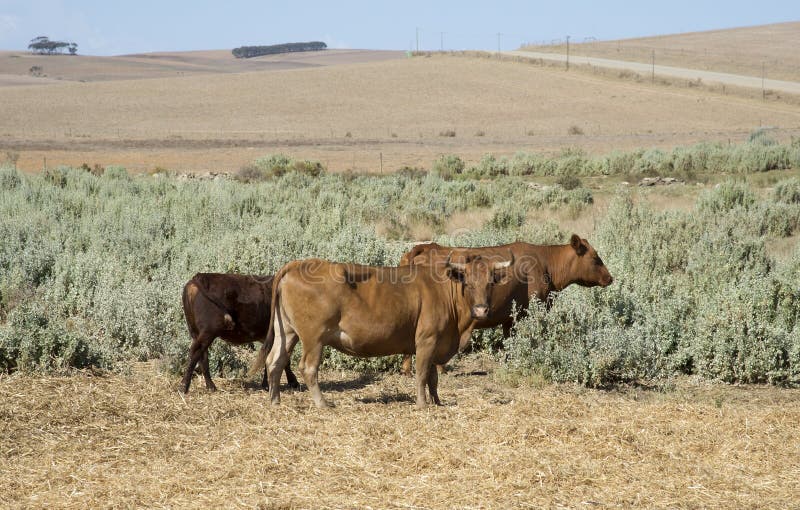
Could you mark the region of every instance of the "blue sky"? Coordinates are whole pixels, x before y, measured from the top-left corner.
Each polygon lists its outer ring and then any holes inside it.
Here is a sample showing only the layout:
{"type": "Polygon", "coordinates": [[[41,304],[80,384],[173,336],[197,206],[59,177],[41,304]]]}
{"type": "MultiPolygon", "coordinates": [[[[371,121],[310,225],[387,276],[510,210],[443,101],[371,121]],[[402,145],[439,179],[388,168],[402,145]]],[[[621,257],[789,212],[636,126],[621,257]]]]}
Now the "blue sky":
{"type": "Polygon", "coordinates": [[[587,38],[612,39],[800,20],[800,5],[796,0],[722,1],[692,0],[624,1],[620,0],[516,1],[389,1],[274,1],[230,0],[226,1],[140,0],[135,2],[107,0],[0,0],[0,49],[25,49],[30,39],[40,35],[77,42],[81,54],[107,55],[166,50],[226,49],[249,44],[269,44],[320,39],[333,48],[412,49],[416,44],[416,28],[420,30],[420,49],[439,50],[443,40],[445,49],[497,49],[499,31],[502,50],[514,49],[524,42],[547,42],[570,35],[574,42],[587,38]]]}

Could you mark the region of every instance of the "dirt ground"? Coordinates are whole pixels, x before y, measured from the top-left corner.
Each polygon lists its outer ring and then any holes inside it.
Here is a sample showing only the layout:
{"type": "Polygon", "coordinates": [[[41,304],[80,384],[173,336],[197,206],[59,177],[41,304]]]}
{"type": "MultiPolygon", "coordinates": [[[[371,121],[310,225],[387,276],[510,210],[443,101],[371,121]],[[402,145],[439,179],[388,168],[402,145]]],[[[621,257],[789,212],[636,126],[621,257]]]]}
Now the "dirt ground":
{"type": "Polygon", "coordinates": [[[57,165],[121,165],[136,172],[160,167],[181,171],[233,171],[267,153],[282,152],[301,159],[317,159],[334,171],[354,170],[375,172],[395,170],[407,165],[428,167],[441,154],[456,153],[472,164],[488,152],[507,157],[519,151],[556,152],[568,145],[599,153],[643,147],[669,148],[703,141],[739,142],[760,125],[775,128],[774,135],[783,140],[800,133],[800,106],[738,98],[705,91],[620,81],[583,73],[481,57],[433,56],[309,67],[286,70],[207,74],[165,78],[86,82],[60,82],[44,86],[4,86],[0,117],[0,150],[19,153],[19,167],[30,172],[57,165]]]}
{"type": "Polygon", "coordinates": [[[130,376],[75,375],[67,377],[0,376],[0,460],[2,464],[0,505],[8,507],[89,508],[105,507],[352,508],[499,508],[556,507],[787,508],[795,504],[800,485],[800,391],[763,387],[738,387],[681,379],[660,387],[597,391],[568,386],[510,386],[497,378],[492,361],[472,358],[462,362],[439,382],[444,407],[414,410],[411,381],[401,376],[323,372],[323,390],[338,406],[324,411],[313,408],[308,393],[284,391],[281,406],[269,406],[267,394],[237,380],[217,379],[221,391],[211,394],[198,379],[185,399],[177,391],[178,379],[143,369],[130,376]]]}
{"type": "MultiPolygon", "coordinates": [[[[793,81],[800,81],[800,54],[797,50],[797,44],[800,39],[800,21],[757,26],[608,41],[581,42],[572,40],[570,50],[573,54],[629,61],[650,63],[654,52],[656,64],[755,76],[761,76],[763,71],[766,78],[793,81]]],[[[563,43],[559,45],[529,46],[525,49],[548,52],[564,53],[567,49],[563,43]]]]}

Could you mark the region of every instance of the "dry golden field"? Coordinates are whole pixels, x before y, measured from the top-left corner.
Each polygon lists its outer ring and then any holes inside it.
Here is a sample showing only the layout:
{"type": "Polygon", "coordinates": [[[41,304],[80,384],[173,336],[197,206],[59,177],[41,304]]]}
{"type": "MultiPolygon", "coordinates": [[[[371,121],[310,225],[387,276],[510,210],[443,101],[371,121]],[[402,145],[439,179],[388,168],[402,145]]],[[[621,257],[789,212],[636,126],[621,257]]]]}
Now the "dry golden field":
{"type": "MultiPolygon", "coordinates": [[[[797,49],[800,38],[800,22],[785,23],[727,29],[608,41],[579,42],[570,44],[570,51],[577,55],[650,63],[654,50],[656,64],[761,77],[763,64],[766,78],[800,82],[800,53],[797,49]]],[[[559,45],[528,46],[523,49],[546,52],[563,53],[567,50],[564,44],[559,45]]]]}
{"type": "Polygon", "coordinates": [[[566,386],[512,386],[498,381],[491,362],[473,358],[463,362],[439,382],[445,407],[416,411],[412,401],[412,381],[397,375],[361,376],[349,373],[323,373],[323,389],[338,406],[331,410],[317,411],[306,392],[285,392],[282,405],[270,407],[266,393],[236,381],[217,379],[222,390],[212,395],[197,382],[185,399],[177,392],[177,378],[160,376],[147,369],[130,376],[93,377],[89,375],[54,377],[1,376],[0,383],[2,486],[0,504],[7,507],[88,508],[132,507],[323,508],[528,508],[552,507],[787,508],[797,505],[800,480],[800,390],[719,385],[687,379],[668,383],[668,387],[605,392],[566,386]]]}
{"type": "MultiPolygon", "coordinates": [[[[379,172],[382,157],[384,172],[406,166],[428,166],[439,154],[454,153],[473,163],[489,152],[507,156],[519,151],[556,151],[571,145],[595,152],[656,146],[668,148],[706,140],[741,141],[758,125],[778,128],[773,135],[785,139],[800,132],[800,106],[772,101],[766,102],[716,94],[706,91],[627,82],[594,75],[489,58],[445,56],[404,58],[379,61],[365,52],[345,58],[342,54],[312,55],[291,62],[313,64],[292,69],[243,72],[201,72],[180,76],[84,82],[52,81],[45,86],[3,86],[0,110],[0,150],[20,152],[20,167],[30,171],[61,164],[118,164],[139,172],[159,166],[180,171],[233,171],[265,153],[284,152],[298,158],[318,159],[334,171],[350,170],[379,172]],[[581,128],[583,135],[567,134],[572,125],[581,128]],[[441,136],[447,129],[456,132],[454,137],[441,136]],[[327,57],[335,60],[331,65],[320,65],[327,57]]],[[[101,57],[112,63],[116,58],[156,61],[166,57],[156,55],[148,57],[101,57]]],[[[48,57],[67,67],[85,57],[48,57]]],[[[213,60],[214,51],[185,59],[194,63],[213,60]]],[[[285,56],[269,62],[282,65],[288,62],[285,56]]],[[[88,67],[97,74],[103,66],[96,63],[88,67]]],[[[0,74],[11,59],[0,59],[0,74]]],[[[168,62],[176,61],[176,54],[169,54],[168,62]]]]}

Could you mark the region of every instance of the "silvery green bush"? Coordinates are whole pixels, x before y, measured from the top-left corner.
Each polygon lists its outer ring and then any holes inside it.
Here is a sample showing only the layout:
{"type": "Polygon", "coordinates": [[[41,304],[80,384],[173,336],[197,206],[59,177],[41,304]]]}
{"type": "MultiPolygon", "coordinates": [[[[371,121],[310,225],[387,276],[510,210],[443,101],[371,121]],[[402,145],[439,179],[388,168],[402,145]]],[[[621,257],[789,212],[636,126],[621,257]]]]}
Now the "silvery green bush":
{"type": "MultiPolygon", "coordinates": [[[[121,371],[132,361],[162,359],[175,370],[184,363],[189,340],[182,314],[180,295],[183,284],[196,272],[210,271],[270,274],[291,259],[315,257],[377,265],[394,265],[410,245],[407,238],[389,239],[376,234],[375,224],[383,220],[424,223],[442,232],[445,221],[454,213],[475,209],[493,210],[513,203],[514,229],[521,227],[528,208],[561,207],[575,201],[583,205],[591,195],[585,188],[566,193],[531,191],[521,182],[455,180],[447,181],[432,173],[421,179],[396,175],[383,177],[324,175],[279,154],[261,159],[256,164],[271,172],[270,180],[247,184],[232,180],[181,180],[168,177],[129,176],[123,168],[108,168],[102,177],[78,169],[56,168],[40,175],[25,175],[4,167],[0,173],[0,370],[52,370],[91,366],[121,371]]],[[[228,371],[242,369],[241,357],[220,341],[211,352],[212,366],[228,371]]],[[[338,354],[331,354],[328,362],[338,366],[387,366],[396,360],[359,362],[338,354]]]]}
{"type": "Polygon", "coordinates": [[[571,381],[592,386],[604,386],[620,382],[648,380],[680,373],[697,375],[727,382],[752,382],[791,385],[800,384],[800,246],[785,262],[770,258],[765,245],[772,238],[792,234],[800,218],[800,207],[759,200],[745,185],[735,182],[727,182],[701,195],[694,210],[685,212],[657,212],[633,201],[627,191],[614,198],[593,242],[616,279],[613,285],[605,289],[570,288],[563,291],[547,314],[540,303],[532,303],[527,317],[517,323],[514,335],[506,343],[505,363],[511,372],[540,375],[555,381],[571,381]],[[792,225],[788,232],[782,225],[792,225]]]}
{"type": "MultiPolygon", "coordinates": [[[[532,223],[527,213],[534,208],[580,208],[593,201],[589,190],[531,186],[519,176],[568,168],[572,176],[594,173],[604,165],[576,150],[553,158],[517,156],[498,165],[485,158],[485,167],[505,168],[511,176],[479,181],[464,177],[446,181],[434,173],[390,176],[330,175],[289,165],[283,175],[250,184],[225,179],[210,181],[127,175],[123,168],[110,168],[101,176],[70,168],[57,168],[40,175],[26,175],[0,167],[0,370],[48,371],[92,366],[124,371],[132,361],[159,359],[175,371],[184,365],[189,339],[182,315],[180,295],[183,284],[196,272],[211,271],[270,274],[289,260],[310,257],[393,266],[411,244],[400,227],[391,235],[379,235],[375,225],[424,223],[437,232],[435,240],[450,245],[483,246],[522,240],[540,244],[565,242],[569,235],[552,222],[532,223]],[[443,226],[454,213],[484,209],[487,220],[483,228],[448,235],[443,226]]],[[[592,240],[615,276],[615,284],[606,289],[571,288],[564,291],[548,314],[535,304],[500,354],[510,372],[538,372],[555,381],[572,381],[595,386],[688,373],[721,380],[786,384],[800,383],[800,289],[800,251],[779,262],[768,255],[768,241],[796,233],[800,221],[796,178],[779,184],[771,196],[762,198],[743,184],[732,180],[702,194],[693,210],[685,212],[655,212],[632,198],[631,191],[619,191],[592,240]]],[[[218,341],[210,354],[213,369],[231,373],[241,370],[246,362],[240,352],[218,341]]],[[[362,360],[331,352],[325,362],[333,368],[385,369],[395,366],[398,358],[362,360]]],[[[666,163],[675,153],[642,152],[631,157],[632,164],[647,158],[649,169],[666,163]]],[[[496,331],[475,334],[475,348],[494,350],[503,342],[496,331]]],[[[262,165],[282,162],[270,156],[262,165]]]]}

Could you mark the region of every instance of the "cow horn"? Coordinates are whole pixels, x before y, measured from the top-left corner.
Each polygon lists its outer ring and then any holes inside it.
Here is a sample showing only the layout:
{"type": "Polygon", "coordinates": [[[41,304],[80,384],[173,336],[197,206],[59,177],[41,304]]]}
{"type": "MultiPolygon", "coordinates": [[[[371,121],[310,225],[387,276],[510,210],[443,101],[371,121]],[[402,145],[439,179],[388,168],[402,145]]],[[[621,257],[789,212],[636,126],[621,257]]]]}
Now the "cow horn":
{"type": "Polygon", "coordinates": [[[451,262],[452,252],[452,250],[448,255],[445,264],[446,267],[452,267],[458,270],[462,271],[466,268],[466,264],[460,263],[455,263],[451,262]]]}
{"type": "Polygon", "coordinates": [[[513,264],[514,260],[514,256],[513,252],[509,249],[510,259],[504,262],[499,262],[494,264],[494,269],[498,269],[507,268],[511,266],[513,264]]]}

